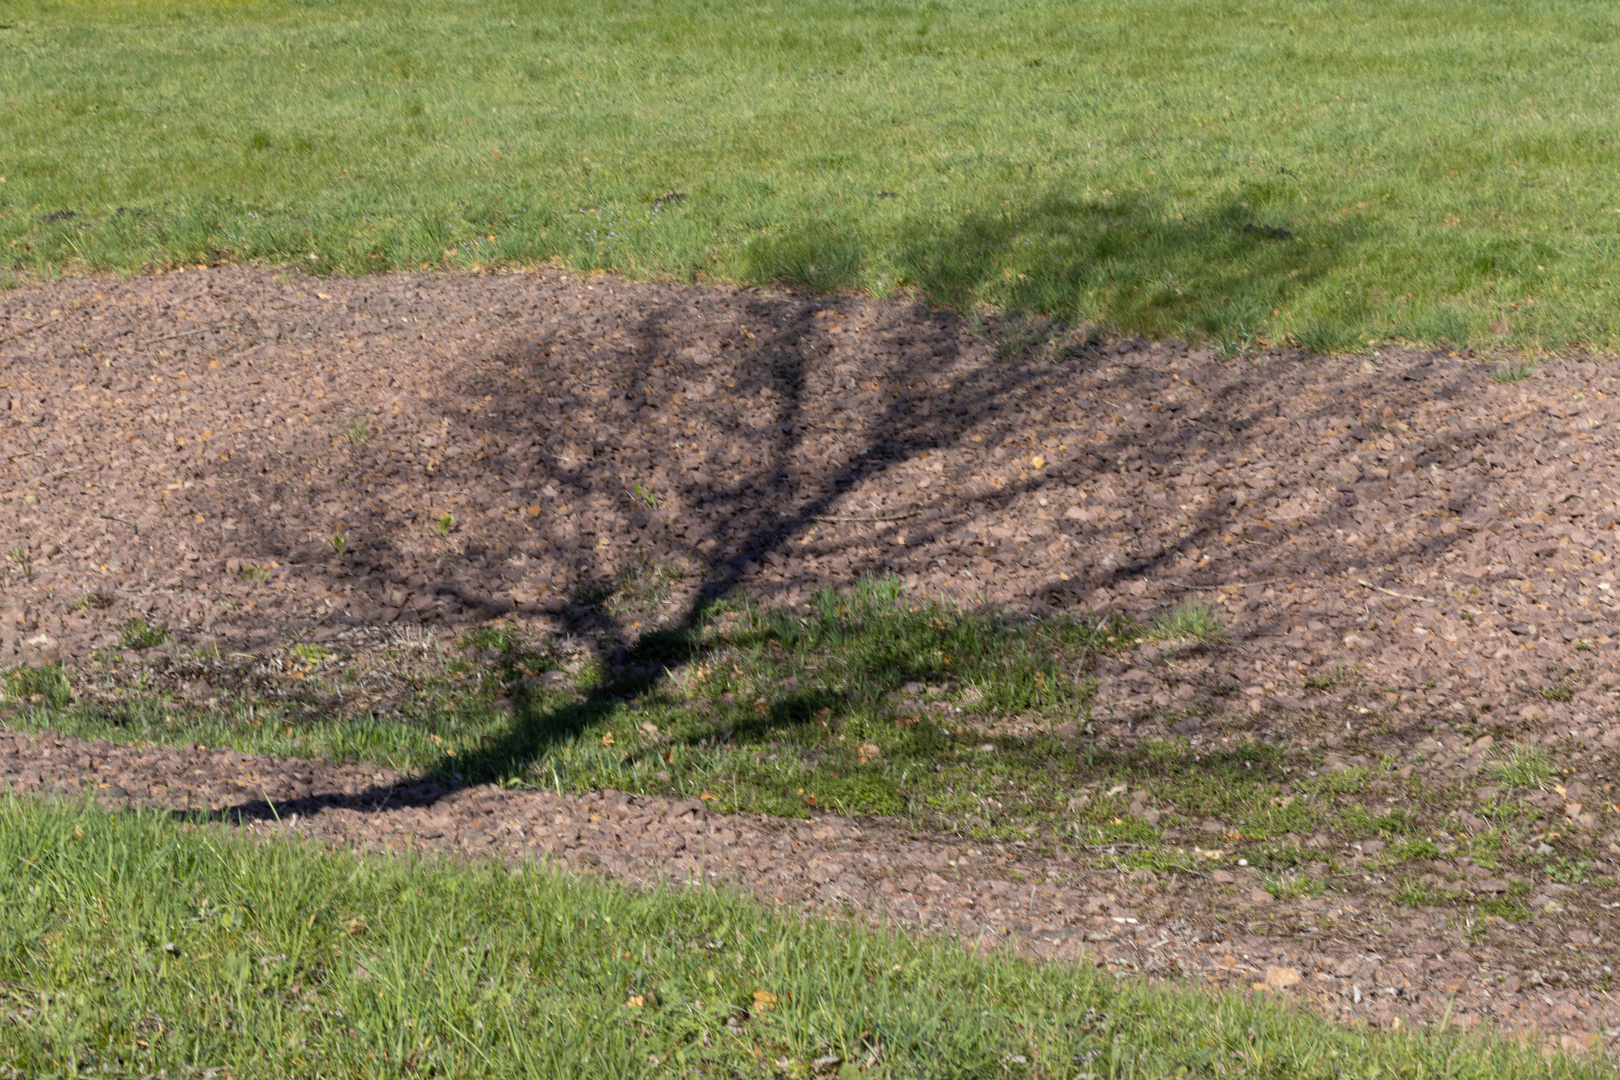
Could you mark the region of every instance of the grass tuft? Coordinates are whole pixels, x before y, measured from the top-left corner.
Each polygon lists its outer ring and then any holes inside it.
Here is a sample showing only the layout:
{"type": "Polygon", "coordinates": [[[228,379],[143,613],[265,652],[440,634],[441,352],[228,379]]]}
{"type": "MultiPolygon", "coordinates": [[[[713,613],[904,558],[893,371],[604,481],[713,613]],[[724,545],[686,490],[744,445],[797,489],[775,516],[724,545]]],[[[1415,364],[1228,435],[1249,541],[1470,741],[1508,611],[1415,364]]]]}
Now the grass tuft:
{"type": "Polygon", "coordinates": [[[72,699],[71,685],[64,666],[55,664],[36,667],[18,667],[9,669],[0,674],[0,684],[7,699],[33,704],[40,704],[57,708],[65,707],[72,699]]]}
{"type": "Polygon", "coordinates": [[[99,610],[105,610],[111,608],[117,602],[117,594],[106,588],[97,588],[85,592],[75,600],[72,610],[76,611],[99,610]]]}
{"type": "Polygon", "coordinates": [[[1156,615],[1149,628],[1148,635],[1161,640],[1190,639],[1208,643],[1220,641],[1225,637],[1226,631],[1213,605],[1187,600],[1183,600],[1156,615]]]}
{"type": "Polygon", "coordinates": [[[1285,873],[1265,876],[1262,883],[1265,890],[1278,900],[1288,900],[1319,896],[1325,892],[1325,887],[1322,882],[1305,874],[1297,873],[1285,873]]]}
{"type": "Polygon", "coordinates": [[[1330,668],[1317,671],[1306,678],[1303,683],[1306,688],[1324,691],[1330,690],[1335,686],[1350,682],[1357,676],[1358,670],[1354,665],[1338,664],[1330,668]]]}
{"type": "Polygon", "coordinates": [[[1547,700],[1561,702],[1567,702],[1573,699],[1575,692],[1575,688],[1567,682],[1561,681],[1550,686],[1541,688],[1538,692],[1540,696],[1547,700]]]}
{"type": "Polygon", "coordinates": [[[1535,366],[1526,360],[1501,364],[1494,368],[1489,377],[1491,381],[1503,384],[1512,384],[1522,381],[1527,378],[1533,373],[1535,366]]]}
{"type": "Polygon", "coordinates": [[[1526,788],[1537,788],[1546,783],[1552,776],[1553,766],[1545,750],[1533,744],[1515,743],[1504,754],[1489,763],[1490,770],[1503,785],[1511,789],[1526,788]]]}
{"type": "Polygon", "coordinates": [[[1396,902],[1413,907],[1435,907],[1451,905],[1467,902],[1471,897],[1465,890],[1458,888],[1447,888],[1442,885],[1427,883],[1414,877],[1406,876],[1399,881],[1394,896],[1396,902]]]}
{"type": "Polygon", "coordinates": [[[120,643],[125,649],[142,650],[158,646],[169,640],[169,634],[167,628],[151,622],[144,616],[133,616],[120,627],[120,643]]]}
{"type": "Polygon", "coordinates": [[[308,664],[315,664],[330,658],[330,653],[326,648],[318,644],[310,643],[299,643],[290,647],[289,652],[298,659],[308,664]]]}

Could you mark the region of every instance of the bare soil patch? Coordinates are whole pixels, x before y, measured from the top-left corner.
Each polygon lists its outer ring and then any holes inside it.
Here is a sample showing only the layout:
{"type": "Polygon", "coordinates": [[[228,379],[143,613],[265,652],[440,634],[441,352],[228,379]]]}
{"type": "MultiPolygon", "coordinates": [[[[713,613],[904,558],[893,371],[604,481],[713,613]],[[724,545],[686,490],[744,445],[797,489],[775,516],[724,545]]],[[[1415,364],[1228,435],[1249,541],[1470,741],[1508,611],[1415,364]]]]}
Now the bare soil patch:
{"type": "MultiPolygon", "coordinates": [[[[1443,821],[1424,808],[1423,826],[1461,844],[1493,828],[1502,806],[1561,869],[1512,877],[1450,847],[1402,883],[1382,874],[1378,836],[1292,838],[1339,867],[1328,895],[1266,902],[1233,871],[1106,882],[1055,853],[961,855],[974,844],[850,822],[820,840],[787,823],[691,821],[689,829],[730,829],[751,860],[726,872],[765,882],[778,847],[820,843],[840,872],[821,882],[803,858],[784,897],[882,907],[965,932],[1023,935],[1030,950],[1095,954],[1144,969],[1178,949],[1192,971],[1227,969],[1263,982],[1265,966],[1296,969],[1328,1008],[1383,1021],[1440,1014],[1454,992],[1460,1015],[1600,1035],[1607,1030],[1616,815],[1614,384],[1608,367],[1567,361],[1498,383],[1484,364],[1438,354],[1327,358],[1280,353],[1229,361],[1179,343],[1095,342],[1080,334],[1039,355],[919,305],[579,279],[559,273],[315,280],[226,266],[126,281],[78,279],[0,296],[0,542],[7,551],[0,654],[8,665],[101,658],[142,670],[141,626],[167,631],[169,652],[250,653],[380,626],[430,639],[496,618],[582,633],[611,665],[645,628],[686,618],[697,598],[737,590],[783,604],[866,574],[898,574],[914,589],[1030,611],[1080,607],[1145,616],[1189,595],[1218,606],[1232,634],[1219,648],[1142,648],[1102,662],[1097,700],[1072,737],[1113,750],[1168,737],[1211,748],[1250,738],[1286,746],[1322,775],[1359,770],[1392,813],[1413,804],[1415,785],[1448,799],[1443,821]],[[638,609],[607,613],[590,598],[624,575],[678,564],[686,574],[638,609]],[[1513,898],[1522,920],[1464,925],[1446,895],[1513,898]],[[1510,747],[1546,764],[1517,787],[1498,780],[1510,747]],[[1020,916],[993,884],[1036,884],[1020,916]],[[821,891],[846,873],[861,891],[821,891]]],[[[507,805],[536,848],[572,857],[545,822],[669,816],[658,807],[472,789],[420,798],[416,815],[507,805]]],[[[360,809],[392,796],[356,793],[300,819],[312,828],[424,837],[433,827],[360,809]]],[[[239,761],[147,750],[202,775],[211,808],[245,805],[239,761]]],[[[1207,849],[1237,842],[1243,823],[1207,821],[1176,840],[1207,849]]],[[[316,799],[314,774],[268,795],[316,799]]],[[[387,777],[366,781],[382,793],[417,789],[387,777]]],[[[43,751],[20,739],[15,762],[43,751]]]]}
{"type": "MultiPolygon", "coordinates": [[[[1613,637],[1606,550],[1614,520],[1606,455],[1612,377],[1591,364],[1558,364],[1514,385],[1492,383],[1483,364],[1426,356],[1329,359],[1279,355],[1227,362],[1181,344],[1129,342],[999,360],[995,341],[946,314],[907,304],[585,280],[554,274],[307,279],[225,267],[121,282],[91,279],[12,291],[1,300],[4,421],[8,653],[16,659],[73,658],[120,643],[114,629],[136,610],[189,644],[254,645],[314,625],[416,621],[454,627],[501,614],[558,614],[587,587],[654,558],[693,566],[689,584],[793,599],[814,585],[876,573],[902,574],[914,588],[1027,607],[1080,603],[1145,611],[1189,592],[1211,595],[1243,637],[1276,642],[1279,663],[1352,657],[1378,676],[1470,678],[1510,693],[1508,653],[1567,659],[1569,645],[1613,637]]],[[[1592,705],[1538,708],[1554,728],[1592,705]]]]}

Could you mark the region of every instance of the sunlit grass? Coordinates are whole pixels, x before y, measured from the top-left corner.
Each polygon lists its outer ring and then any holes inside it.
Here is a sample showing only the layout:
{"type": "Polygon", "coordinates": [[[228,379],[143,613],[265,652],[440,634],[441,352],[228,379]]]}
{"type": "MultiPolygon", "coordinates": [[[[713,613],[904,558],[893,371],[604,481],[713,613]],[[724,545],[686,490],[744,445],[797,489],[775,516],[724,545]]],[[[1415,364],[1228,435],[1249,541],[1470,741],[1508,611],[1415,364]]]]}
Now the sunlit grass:
{"type": "Polygon", "coordinates": [[[1329,351],[1394,339],[1540,348],[1616,344],[1620,305],[1613,178],[1620,170],[1620,11],[1596,0],[1352,2],[1132,0],[1102,6],[962,0],[917,6],[835,0],[741,5],[728,1],[417,5],[378,3],[114,4],[25,0],[7,6],[0,48],[0,262],[21,273],[256,258],[291,261],[316,273],[541,262],[687,280],[785,281],[814,289],[916,290],[965,312],[987,303],[1147,334],[1186,334],[1235,346],[1290,338],[1329,351]]]}
{"type": "Polygon", "coordinates": [[[1205,642],[1217,642],[1225,636],[1225,629],[1213,605],[1184,600],[1171,607],[1165,609],[1152,620],[1149,631],[1152,635],[1163,640],[1190,639],[1205,642]]]}
{"type": "Polygon", "coordinates": [[[1044,1077],[1082,1075],[1153,1078],[1213,1075],[1261,1078],[1554,1078],[1608,1075],[1605,1065],[1582,1067],[1524,1045],[1448,1032],[1383,1034],[1339,1028],[1324,1018],[1260,998],[1116,981],[1093,966],[1018,962],[1003,953],[976,954],[949,940],[899,936],[848,922],[777,915],[747,901],[706,890],[643,893],[541,869],[349,856],[298,843],[253,839],[144,814],[109,815],[0,796],[0,1073],[23,1076],[188,1074],[210,1069],[238,1077],[335,1076],[581,1077],[678,1076],[1044,1077]]]}
{"type": "Polygon", "coordinates": [[[1544,749],[1531,743],[1516,743],[1506,749],[1489,763],[1489,771],[1507,788],[1534,788],[1546,783],[1552,776],[1553,768],[1552,763],[1544,749]]]}

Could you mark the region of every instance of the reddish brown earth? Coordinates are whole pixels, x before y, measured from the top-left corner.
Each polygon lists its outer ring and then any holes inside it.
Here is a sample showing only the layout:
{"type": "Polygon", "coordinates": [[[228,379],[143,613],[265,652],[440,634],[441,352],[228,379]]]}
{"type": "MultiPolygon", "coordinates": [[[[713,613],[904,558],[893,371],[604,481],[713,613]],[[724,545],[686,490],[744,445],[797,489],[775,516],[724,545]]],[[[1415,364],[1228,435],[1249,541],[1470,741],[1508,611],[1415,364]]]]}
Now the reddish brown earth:
{"type": "MultiPolygon", "coordinates": [[[[915,589],[1034,611],[1070,605],[1143,614],[1187,595],[1218,605],[1235,637],[1221,650],[1147,655],[1105,666],[1091,722],[1100,740],[1265,738],[1320,756],[1322,766],[1380,761],[1437,787],[1474,788],[1492,741],[1540,744],[1562,771],[1530,797],[1544,842],[1613,873],[1615,856],[1616,700],[1614,374],[1604,364],[1549,363],[1516,384],[1491,382],[1487,365],[1438,354],[1319,358],[1280,352],[1230,361],[1177,342],[1097,344],[1078,334],[1062,354],[998,357],[996,335],[916,304],[592,280],[555,273],[314,280],[236,266],[122,280],[77,278],[0,295],[0,546],[11,552],[0,597],[0,663],[81,662],[136,612],[171,628],[181,645],[250,652],[356,625],[419,623],[434,634],[501,616],[543,624],[574,617],[571,596],[645,560],[686,563],[690,599],[735,588],[785,603],[866,573],[898,573],[915,589]]],[[[1330,1007],[1372,1016],[1432,1015],[1457,980],[1464,1015],[1576,1032],[1609,1029],[1609,892],[1537,883],[1535,919],[1467,943],[1442,910],[1273,907],[1229,936],[1244,980],[1269,966],[1296,967],[1330,1007]],[[1354,929],[1268,932],[1284,914],[1354,929]]],[[[1148,947],[1212,895],[1247,896],[1244,881],[1087,884],[1058,875],[1022,916],[1031,950],[1078,950],[1092,930],[1116,935],[1085,946],[1144,967],[1173,946],[1148,947]]],[[[885,878],[951,926],[919,875],[998,881],[993,865],[962,871],[961,846],[872,827],[828,824],[827,850],[851,874],[879,851],[882,873],[861,885],[875,901],[885,878]],[[934,863],[956,850],[956,877],[934,863]]],[[[514,799],[543,827],[549,813],[577,821],[585,803],[474,790],[441,796],[419,816],[514,799]]],[[[386,836],[426,835],[420,821],[333,807],[300,821],[342,835],[362,820],[386,836]]],[[[771,851],[798,825],[704,822],[686,827],[751,829],[771,851]]],[[[1193,971],[1207,970],[1219,947],[1171,934],[1193,971]]],[[[1432,868],[1437,878],[1473,881],[1479,870],[1457,859],[1432,868]]],[[[1482,828],[1469,800],[1451,814],[1460,837],[1482,828]]],[[[223,784],[233,767],[210,755],[193,765],[223,784]]],[[[602,627],[601,641],[630,640],[637,627],[602,627]]],[[[987,885],[968,916],[997,901],[987,885]]],[[[1019,870],[1040,883],[1059,868],[1019,870]]]]}

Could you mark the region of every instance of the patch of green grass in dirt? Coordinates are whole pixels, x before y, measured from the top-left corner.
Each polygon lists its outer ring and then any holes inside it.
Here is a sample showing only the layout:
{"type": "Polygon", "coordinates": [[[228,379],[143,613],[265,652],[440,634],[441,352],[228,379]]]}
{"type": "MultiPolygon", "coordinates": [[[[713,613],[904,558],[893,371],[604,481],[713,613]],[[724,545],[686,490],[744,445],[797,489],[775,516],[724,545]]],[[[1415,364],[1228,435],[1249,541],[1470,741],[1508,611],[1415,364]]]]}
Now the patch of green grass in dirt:
{"type": "Polygon", "coordinates": [[[1438,844],[1431,839],[1403,837],[1397,839],[1389,844],[1388,851],[1389,857],[1398,860],[1435,859],[1441,857],[1441,850],[1438,844]]]}
{"type": "Polygon", "coordinates": [[[162,644],[170,638],[167,628],[151,623],[145,616],[133,616],[120,627],[120,643],[125,649],[140,650],[152,648],[162,644]]]}
{"type": "Polygon", "coordinates": [[[1478,912],[1483,915],[1494,916],[1510,922],[1522,922],[1531,918],[1533,914],[1528,905],[1520,898],[1510,897],[1492,897],[1481,900],[1477,905],[1478,912]]]}
{"type": "Polygon", "coordinates": [[[1545,699],[1550,701],[1565,702],[1572,700],[1577,689],[1567,682],[1561,681],[1550,686],[1541,688],[1538,692],[1545,699]]]}
{"type": "MultiPolygon", "coordinates": [[[[1313,827],[1317,817],[1304,801],[1287,800],[1280,751],[1251,742],[1200,750],[1181,740],[1150,742],[1128,751],[1103,749],[1086,736],[1093,660],[1151,637],[1155,630],[1112,617],[1071,616],[1025,619],[910,596],[891,578],[817,596],[807,612],[717,604],[689,629],[646,632],[616,675],[592,661],[562,661],[549,642],[527,639],[510,626],[480,627],[462,642],[481,660],[451,659],[418,682],[394,714],[305,718],[287,704],[236,699],[210,707],[135,691],[121,700],[69,703],[9,695],[10,725],[88,738],[227,746],[253,752],[372,760],[403,769],[432,769],[454,777],[585,791],[605,788],[688,797],[707,795],[715,809],[801,816],[813,810],[898,816],[977,838],[1152,845],[1170,825],[1218,818],[1257,841],[1313,827]]],[[[313,668],[331,659],[299,657],[313,668]]]]}
{"type": "Polygon", "coordinates": [[[1527,378],[1533,373],[1535,365],[1527,361],[1519,361],[1501,364],[1496,366],[1489,377],[1491,381],[1504,384],[1512,384],[1522,381],[1527,378]]]}
{"type": "Polygon", "coordinates": [[[112,590],[104,588],[95,588],[87,591],[79,596],[75,601],[72,607],[73,611],[105,610],[111,607],[116,603],[117,595],[112,590]]]}
{"type": "Polygon", "coordinates": [[[458,759],[471,754],[511,723],[511,714],[497,707],[497,679],[459,660],[429,678],[415,679],[415,692],[391,712],[365,708],[339,713],[311,710],[251,693],[227,694],[211,704],[148,685],[149,680],[138,678],[131,684],[94,669],[69,675],[58,667],[9,669],[0,688],[0,724],[23,731],[53,731],[68,737],[109,740],[126,745],[157,744],[231,748],[248,753],[345,761],[367,760],[403,770],[458,770],[458,759]],[[87,694],[87,684],[110,682],[119,689],[87,694]]]}
{"type": "Polygon", "coordinates": [[[1358,669],[1350,665],[1339,664],[1329,668],[1316,671],[1305,678],[1303,687],[1326,692],[1335,686],[1351,682],[1359,675],[1358,669]]]}
{"type": "Polygon", "coordinates": [[[617,674],[576,659],[565,669],[549,643],[525,638],[512,627],[491,625],[469,633],[462,643],[482,660],[454,659],[418,684],[396,714],[305,719],[283,704],[239,701],[210,708],[142,695],[114,704],[13,703],[12,725],[90,738],[229,746],[247,751],[375,760],[403,769],[426,768],[463,780],[706,798],[714,809],[801,816],[813,811],[894,816],[979,839],[1155,846],[1166,828],[1218,818],[1241,840],[1252,843],[1314,829],[1318,813],[1304,800],[1290,800],[1280,750],[1251,741],[1200,749],[1180,740],[1152,741],[1126,751],[1100,747],[1084,733],[1094,686],[1088,669],[1100,654],[1131,648],[1157,631],[1113,617],[1071,616],[1025,619],[909,596],[894,579],[818,594],[806,612],[718,603],[691,628],[644,633],[617,674]],[[547,673],[564,676],[561,688],[522,689],[547,673]]]}
{"type": "MultiPolygon", "coordinates": [[[[1467,890],[1459,886],[1449,886],[1442,884],[1426,883],[1410,877],[1402,877],[1393,898],[1399,903],[1415,907],[1429,907],[1454,905],[1468,902],[1471,897],[1467,890]]],[[[1486,913],[1500,915],[1500,911],[1490,911],[1486,913]]]]}
{"type": "MultiPolygon", "coordinates": [[[[1100,864],[1165,871],[1246,860],[1259,870],[1284,876],[1333,859],[1332,851],[1305,848],[1304,839],[1321,832],[1347,842],[1379,836],[1388,846],[1377,862],[1394,880],[1417,864],[1467,853],[1483,866],[1524,866],[1534,812],[1511,799],[1481,807],[1496,827],[1470,840],[1445,818],[1468,794],[1399,777],[1390,761],[1311,774],[1313,758],[1238,734],[1199,744],[1173,738],[1110,746],[1088,733],[1092,663],[1164,636],[1185,640],[1185,611],[1172,611],[1145,624],[1079,614],[1026,619],[910,595],[892,578],[820,595],[804,610],[762,609],[740,601],[712,605],[690,627],[647,630],[615,667],[502,624],[479,627],[463,637],[464,651],[429,662],[394,691],[396,711],[306,715],[289,703],[230,696],[213,706],[133,688],[116,699],[75,692],[62,668],[8,671],[0,707],[12,727],[134,743],[198,744],[280,755],[372,760],[404,771],[427,770],[453,779],[581,792],[605,789],[705,800],[716,811],[890,816],[979,841],[1079,848],[1100,864]]],[[[1553,768],[1543,749],[1516,745],[1500,752],[1491,776],[1510,791],[1547,781],[1553,768]]],[[[315,687],[342,685],[342,657],[308,644],[287,649],[286,662],[315,687]]],[[[605,584],[596,600],[603,607],[632,605],[657,580],[605,584]]],[[[1220,644],[1219,624],[1203,623],[1203,636],[1220,644]]]]}
{"type": "Polygon", "coordinates": [[[1188,600],[1184,600],[1158,613],[1150,623],[1149,632],[1156,638],[1166,641],[1188,639],[1209,643],[1221,641],[1225,634],[1225,629],[1215,608],[1211,605],[1188,600]]]}
{"type": "MultiPolygon", "coordinates": [[[[821,592],[806,612],[717,604],[693,629],[644,634],[622,674],[575,698],[518,700],[510,734],[492,742],[467,767],[516,769],[532,782],[574,791],[605,788],[710,796],[719,809],[801,815],[813,809],[855,814],[911,815],[978,835],[1013,835],[1066,807],[1080,763],[1073,734],[1064,739],[1043,729],[1083,723],[1093,690],[1088,668],[1099,653],[1130,646],[1142,629],[1115,618],[1069,617],[1023,620],[908,596],[894,580],[882,579],[843,593],[821,592]],[[1015,722],[1021,734],[995,733],[1015,722]]],[[[507,670],[523,653],[516,647],[498,661],[507,670]]]]}
{"type": "Polygon", "coordinates": [[[1600,0],[1528,0],[1518,4],[1272,0],[1240,7],[1206,0],[1129,0],[1104,6],[962,0],[932,6],[729,0],[420,4],[381,0],[362,10],[329,2],[191,6],[15,0],[0,40],[0,265],[24,273],[252,259],[288,260],[317,273],[544,262],[683,280],[788,281],[814,290],[863,289],[884,297],[913,287],[966,313],[984,305],[1033,314],[1010,332],[1014,352],[1064,337],[1040,315],[1151,335],[1188,335],[1234,346],[1293,338],[1316,350],[1354,350],[1387,339],[1549,349],[1620,341],[1613,178],[1619,170],[1620,13],[1600,0]]]}
{"type": "Polygon", "coordinates": [[[1489,762],[1489,770],[1502,785],[1510,789],[1535,788],[1545,784],[1552,776],[1553,766],[1545,750],[1533,744],[1515,744],[1503,753],[1489,762]]]}
{"type": "Polygon", "coordinates": [[[1542,860],[1537,860],[1540,864],[1539,869],[1551,882],[1568,885],[1584,884],[1596,880],[1600,864],[1592,860],[1578,859],[1560,856],[1549,856],[1542,860]]]}
{"type": "Polygon", "coordinates": [[[1366,787],[1374,774],[1370,768],[1363,766],[1356,766],[1325,772],[1308,786],[1317,794],[1337,795],[1353,795],[1361,793],[1366,787]]]}
{"type": "Polygon", "coordinates": [[[1326,891],[1322,882],[1305,874],[1290,872],[1268,875],[1262,878],[1262,887],[1276,899],[1287,900],[1320,896],[1326,891]]]}
{"type": "MultiPolygon", "coordinates": [[[[434,768],[469,780],[522,779],[578,791],[610,786],[690,795],[713,788],[729,807],[803,813],[808,805],[865,813],[905,813],[908,790],[947,771],[946,787],[983,772],[1018,779],[1039,772],[1055,751],[1073,760],[1072,748],[1051,735],[985,735],[981,729],[1014,719],[1033,727],[1083,720],[1093,690],[1087,666],[1102,651],[1127,647],[1143,636],[1140,628],[1114,618],[1023,620],[907,597],[895,580],[870,581],[847,593],[823,593],[809,614],[718,604],[690,629],[650,631],[641,637],[623,671],[609,675],[597,662],[561,659],[551,642],[527,639],[511,626],[487,626],[468,633],[462,643],[476,659],[452,658],[418,680],[395,714],[305,718],[293,706],[237,699],[210,707],[135,691],[122,700],[70,704],[9,694],[13,725],[123,741],[199,742],[253,751],[339,758],[363,756],[401,768],[434,768]],[[548,673],[562,680],[524,689],[548,673]]],[[[318,678],[334,677],[329,660],[295,648],[291,654],[318,678]]],[[[628,603],[609,585],[601,604],[628,603]]],[[[25,681],[45,676],[18,672],[12,678],[25,681]]]]}
{"type": "Polygon", "coordinates": [[[1504,852],[1511,850],[1512,842],[1506,831],[1496,827],[1492,827],[1475,834],[1467,845],[1467,854],[1480,866],[1488,870],[1499,870],[1503,864],[1504,852]]]}
{"type": "Polygon", "coordinates": [[[360,857],[289,840],[258,840],[149,813],[115,815],[0,797],[0,1071],[8,1075],[152,1075],[213,1068],[241,1077],[336,1075],[822,1077],[1173,1077],[1213,1074],[1260,1078],[1581,1078],[1607,1075],[1604,1063],[1581,1064],[1480,1034],[1354,1031],[1261,995],[1216,994],[1118,981],[1089,966],[1021,962],[1001,953],[974,954],[947,940],[904,936],[838,920],[783,917],[720,891],[637,891],[536,868],[360,857]]]}
{"type": "Polygon", "coordinates": [[[49,708],[61,708],[71,700],[71,684],[64,668],[59,665],[47,665],[33,668],[13,668],[3,672],[3,697],[49,708]]]}

